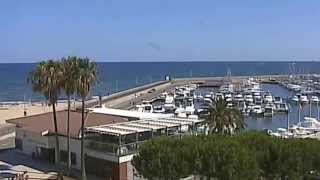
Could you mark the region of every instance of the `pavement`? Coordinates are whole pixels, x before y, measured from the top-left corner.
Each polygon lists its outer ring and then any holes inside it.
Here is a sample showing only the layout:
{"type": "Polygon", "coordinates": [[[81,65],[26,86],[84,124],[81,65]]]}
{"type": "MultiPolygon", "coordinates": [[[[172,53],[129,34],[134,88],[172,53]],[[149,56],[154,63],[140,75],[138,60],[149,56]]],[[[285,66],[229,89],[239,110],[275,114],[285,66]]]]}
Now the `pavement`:
{"type": "Polygon", "coordinates": [[[0,179],[3,178],[7,178],[14,177],[18,174],[22,174],[22,173],[26,172],[26,175],[28,175],[30,179],[56,179],[57,176],[56,169],[48,164],[41,162],[36,161],[27,156],[17,152],[14,150],[7,150],[3,151],[0,151],[0,179]]]}
{"type": "MultiPolygon", "coordinates": [[[[29,179],[52,179],[52,180],[57,178],[57,172],[59,172],[59,167],[55,165],[42,160],[34,159],[14,149],[10,149],[8,150],[4,150],[0,151],[0,179],[8,178],[13,177],[17,174],[21,174],[25,172],[29,177],[29,179]]],[[[88,173],[87,178],[87,179],[94,180],[101,180],[103,179],[89,174],[88,173]]],[[[68,177],[64,177],[64,179],[71,180],[75,180],[74,178],[68,177]]],[[[80,175],[80,171],[74,171],[75,174],[80,175]]]]}

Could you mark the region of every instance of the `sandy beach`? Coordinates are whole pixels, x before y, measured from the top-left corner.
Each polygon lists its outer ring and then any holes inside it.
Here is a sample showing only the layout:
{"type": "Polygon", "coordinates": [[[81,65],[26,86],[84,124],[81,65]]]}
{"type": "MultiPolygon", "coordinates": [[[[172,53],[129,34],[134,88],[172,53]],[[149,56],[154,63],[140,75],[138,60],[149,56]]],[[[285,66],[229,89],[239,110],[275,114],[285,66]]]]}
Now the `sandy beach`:
{"type": "MultiPolygon", "coordinates": [[[[24,111],[26,111],[26,116],[28,116],[45,113],[50,112],[52,111],[52,107],[44,104],[40,102],[36,102],[38,103],[27,104],[23,105],[24,104],[12,105],[1,105],[0,108],[0,124],[6,123],[5,122],[6,120],[11,119],[22,117],[24,116],[24,111]]],[[[56,107],[57,111],[67,109],[67,103],[64,101],[60,102],[59,101],[56,107]]]]}

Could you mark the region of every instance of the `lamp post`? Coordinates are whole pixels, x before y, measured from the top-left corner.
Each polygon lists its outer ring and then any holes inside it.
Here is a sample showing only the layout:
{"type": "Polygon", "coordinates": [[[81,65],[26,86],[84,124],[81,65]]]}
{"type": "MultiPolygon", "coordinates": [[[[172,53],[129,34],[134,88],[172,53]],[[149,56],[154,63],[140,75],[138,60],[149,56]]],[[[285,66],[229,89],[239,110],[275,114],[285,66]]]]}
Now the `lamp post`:
{"type": "Polygon", "coordinates": [[[291,108],[290,104],[288,104],[288,108],[287,121],[287,129],[289,132],[290,122],[290,116],[291,108]]]}
{"type": "Polygon", "coordinates": [[[319,120],[319,102],[317,102],[317,120],[319,120]]]}
{"type": "Polygon", "coordinates": [[[312,115],[312,100],[310,98],[309,103],[309,117],[313,116],[312,115]]]}
{"type": "Polygon", "coordinates": [[[300,117],[302,106],[300,100],[296,103],[298,104],[297,108],[298,106],[298,121],[300,124],[301,120],[301,117],[300,117]]]}

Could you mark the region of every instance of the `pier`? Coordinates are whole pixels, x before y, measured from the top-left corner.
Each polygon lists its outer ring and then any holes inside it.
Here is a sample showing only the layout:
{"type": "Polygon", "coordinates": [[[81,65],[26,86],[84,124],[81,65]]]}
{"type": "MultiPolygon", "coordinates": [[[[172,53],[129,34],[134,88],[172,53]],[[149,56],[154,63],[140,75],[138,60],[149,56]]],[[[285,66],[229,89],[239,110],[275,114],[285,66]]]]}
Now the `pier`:
{"type": "MultiPolygon", "coordinates": [[[[232,76],[229,80],[225,77],[203,77],[181,78],[176,78],[169,81],[160,81],[134,88],[123,91],[107,96],[100,97],[102,101],[101,103],[108,107],[123,109],[128,109],[132,108],[136,104],[141,103],[142,100],[146,100],[154,98],[163,92],[182,85],[189,84],[199,84],[200,87],[217,87],[221,86],[225,82],[229,81],[234,84],[239,84],[243,82],[243,80],[250,78],[248,77],[253,77],[257,78],[260,82],[265,83],[276,83],[280,81],[287,80],[289,75],[260,75],[258,76],[232,76]]],[[[90,107],[99,105],[99,99],[94,99],[87,102],[87,107],[90,107]]]]}

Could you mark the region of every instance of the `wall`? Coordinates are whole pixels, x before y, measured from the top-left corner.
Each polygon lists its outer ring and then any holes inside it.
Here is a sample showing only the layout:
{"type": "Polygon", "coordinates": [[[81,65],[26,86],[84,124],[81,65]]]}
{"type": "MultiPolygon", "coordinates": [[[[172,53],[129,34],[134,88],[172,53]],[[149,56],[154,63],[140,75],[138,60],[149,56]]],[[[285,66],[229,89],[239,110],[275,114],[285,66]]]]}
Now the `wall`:
{"type": "Polygon", "coordinates": [[[16,127],[16,138],[21,139],[22,141],[23,150],[22,152],[28,155],[32,156],[32,152],[36,152],[36,147],[42,147],[49,148],[48,137],[44,136],[42,136],[39,134],[34,133],[32,132],[26,131],[20,128],[16,127]]]}
{"type": "MultiPolygon", "coordinates": [[[[36,147],[55,148],[55,136],[42,136],[38,134],[31,132],[26,131],[20,128],[16,128],[16,137],[22,140],[23,151],[22,152],[32,157],[32,153],[36,151],[36,147]]],[[[132,155],[120,157],[110,155],[103,153],[96,152],[86,148],[86,153],[91,156],[111,163],[115,164],[114,168],[114,172],[117,172],[119,179],[123,180],[124,179],[132,179],[133,173],[132,166],[130,162],[132,158],[132,155]]],[[[80,169],[81,165],[81,141],[78,139],[71,139],[70,146],[71,152],[74,152],[76,155],[76,164],[71,166],[76,169],[80,169]]],[[[59,136],[60,150],[67,151],[67,137],[59,136]]]]}

